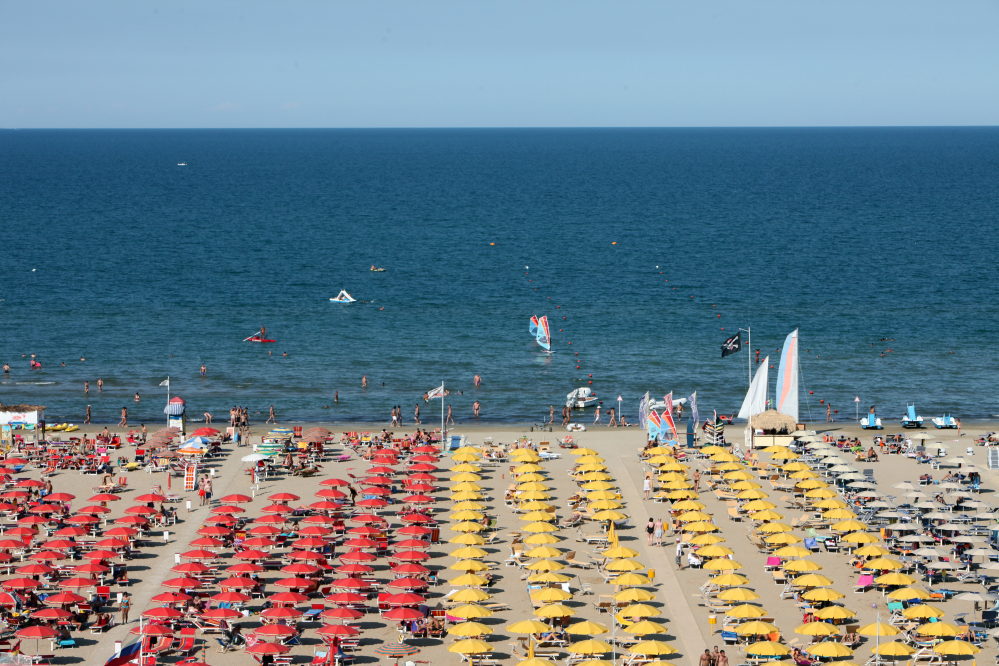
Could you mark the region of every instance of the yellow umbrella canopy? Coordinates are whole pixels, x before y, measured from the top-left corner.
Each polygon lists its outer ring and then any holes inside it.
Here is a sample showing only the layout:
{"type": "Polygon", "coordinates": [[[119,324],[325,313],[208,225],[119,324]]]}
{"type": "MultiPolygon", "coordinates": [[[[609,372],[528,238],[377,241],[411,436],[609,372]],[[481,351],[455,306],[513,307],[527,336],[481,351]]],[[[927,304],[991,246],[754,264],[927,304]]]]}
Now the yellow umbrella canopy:
{"type": "Polygon", "coordinates": [[[529,576],[528,580],[529,582],[552,583],[562,583],[570,581],[573,577],[553,572],[543,572],[529,576]]]}
{"type": "Polygon", "coordinates": [[[524,473],[526,474],[517,475],[517,481],[522,483],[531,482],[543,482],[547,480],[545,476],[536,472],[524,473]]]}
{"type": "Polygon", "coordinates": [[[466,462],[452,467],[451,466],[450,471],[458,473],[463,472],[467,472],[476,473],[481,472],[481,468],[479,466],[471,464],[466,462]]]}
{"type": "Polygon", "coordinates": [[[819,564],[813,561],[806,559],[800,559],[788,563],[782,566],[786,571],[805,572],[821,570],[823,567],[819,564]]]}
{"type": "Polygon", "coordinates": [[[451,565],[449,569],[469,572],[489,570],[489,565],[477,560],[461,560],[451,565]]]}
{"type": "Polygon", "coordinates": [[[546,522],[537,521],[535,522],[529,523],[522,528],[524,531],[533,533],[552,532],[557,531],[558,528],[546,522]]]}
{"type": "Polygon", "coordinates": [[[536,521],[553,522],[558,518],[554,513],[550,513],[543,511],[532,511],[518,517],[523,521],[532,522],[536,521]]]}
{"type": "Polygon", "coordinates": [[[866,557],[884,557],[890,555],[890,551],[880,546],[874,545],[868,545],[855,549],[854,554],[866,557]]]}
{"type": "MultiPolygon", "coordinates": [[[[576,456],[591,455],[595,455],[599,452],[589,447],[585,447],[583,448],[579,448],[571,451],[571,454],[576,456]]],[[[658,453],[659,451],[650,450],[646,452],[650,453],[654,452],[658,453]]],[[[668,451],[668,449],[664,449],[664,451],[668,451]]]]}
{"type": "Polygon", "coordinates": [[[706,505],[700,502],[693,500],[683,500],[672,505],[670,510],[675,511],[685,512],[692,511],[699,511],[704,509],[706,505]]]}
{"type": "Polygon", "coordinates": [[[549,625],[538,620],[529,619],[520,621],[506,627],[506,630],[518,634],[532,634],[544,632],[550,629],[549,625]]]}
{"type": "Polygon", "coordinates": [[[535,490],[530,490],[519,493],[519,500],[545,500],[550,498],[552,496],[548,493],[543,491],[535,490]]]}
{"type": "Polygon", "coordinates": [[[689,469],[689,466],[679,463],[674,460],[669,462],[661,467],[659,471],[676,472],[683,472],[689,469]]]}
{"type": "Polygon", "coordinates": [[[835,523],[830,528],[835,531],[850,532],[860,530],[864,530],[868,527],[866,524],[856,520],[846,520],[835,523]]]}
{"type": "Polygon", "coordinates": [[[450,556],[462,559],[479,559],[483,558],[488,554],[485,550],[472,546],[465,546],[450,553],[450,556]]]}
{"type": "Polygon", "coordinates": [[[606,566],[605,569],[609,571],[618,571],[622,572],[633,571],[639,571],[645,569],[645,565],[632,559],[616,559],[606,566]]]}
{"type": "Polygon", "coordinates": [[[544,483],[537,481],[528,481],[517,485],[517,489],[522,491],[535,490],[545,491],[550,489],[550,486],[544,483]]]}
{"type": "Polygon", "coordinates": [[[605,499],[603,500],[598,500],[591,502],[588,506],[596,510],[606,510],[622,508],[623,504],[620,501],[616,500],[605,499]]]}
{"type": "Polygon", "coordinates": [[[830,623],[824,622],[811,622],[796,628],[794,633],[811,636],[828,636],[840,633],[839,629],[830,623]]]}
{"type": "Polygon", "coordinates": [[[782,519],[786,516],[778,512],[771,510],[754,511],[750,516],[751,520],[770,521],[777,521],[782,519]]]}
{"type": "Polygon", "coordinates": [[[815,472],[810,470],[804,470],[796,472],[789,475],[789,478],[800,480],[806,480],[818,478],[819,475],[815,472]]]}
{"type": "Polygon", "coordinates": [[[718,535],[708,534],[701,534],[690,539],[691,544],[700,546],[709,545],[725,541],[726,539],[718,535]]]}
{"type": "MultiPolygon", "coordinates": [[[[465,603],[472,603],[482,601],[489,599],[492,595],[475,588],[465,588],[450,596],[449,600],[465,603]]],[[[469,634],[472,635],[479,635],[477,634],[469,634]]]]}
{"type": "Polygon", "coordinates": [[[456,523],[450,527],[450,531],[465,532],[476,532],[485,530],[485,526],[480,523],[466,521],[464,522],[456,523]]]}
{"type": "Polygon", "coordinates": [[[590,472],[583,475],[580,478],[585,481],[612,481],[613,477],[605,472],[590,472]]]}
{"type": "Polygon", "coordinates": [[[597,463],[601,463],[605,461],[605,459],[598,455],[586,455],[580,457],[576,459],[576,463],[578,464],[597,463]]]}
{"type": "Polygon", "coordinates": [[[803,539],[788,532],[778,533],[764,537],[764,541],[771,545],[786,544],[793,544],[802,542],[803,539]]]}
{"type": "Polygon", "coordinates": [[[669,463],[676,462],[672,456],[662,455],[656,455],[649,458],[647,458],[645,462],[651,465],[663,465],[669,463]]]}
{"type": "Polygon", "coordinates": [[[485,545],[485,539],[477,534],[469,533],[463,533],[449,540],[449,543],[452,543],[466,545],[485,545]]]}
{"type": "Polygon", "coordinates": [[[878,543],[879,538],[866,532],[856,532],[845,535],[840,540],[847,543],[863,544],[878,543]]]}
{"type": "Polygon", "coordinates": [[[601,654],[612,651],[612,647],[606,642],[590,639],[574,643],[569,645],[565,650],[571,654],[601,654]]]}
{"type": "Polygon", "coordinates": [[[667,499],[674,500],[680,500],[685,499],[696,498],[700,495],[692,490],[687,489],[685,490],[678,490],[667,493],[661,496],[667,499]]]}
{"type": "Polygon", "coordinates": [[[882,557],[867,561],[863,566],[865,569],[884,570],[897,570],[904,567],[903,563],[897,560],[889,558],[882,557]]]}
{"type": "Polygon", "coordinates": [[[627,572],[609,581],[611,584],[615,585],[634,586],[647,585],[651,582],[648,577],[631,572],[627,572]]]}
{"type": "MultiPolygon", "coordinates": [[[[709,456],[721,453],[729,453],[728,449],[717,445],[710,445],[700,449],[701,453],[709,456]]],[[[670,449],[665,449],[668,451],[670,449]]]]}
{"type": "Polygon", "coordinates": [[[871,652],[884,656],[907,656],[916,652],[915,648],[909,646],[898,641],[894,641],[886,643],[882,643],[871,648],[871,652]]]}
{"type": "Polygon", "coordinates": [[[604,510],[596,513],[591,516],[591,520],[614,520],[612,521],[624,520],[628,518],[627,514],[613,510],[604,510]]]}
{"type": "Polygon", "coordinates": [[[740,471],[729,472],[724,474],[723,479],[730,481],[743,481],[750,480],[756,477],[752,474],[744,470],[738,470],[740,471]]]}
{"type": "Polygon", "coordinates": [[[481,618],[490,617],[493,613],[492,611],[476,604],[466,604],[454,608],[448,611],[450,615],[464,619],[481,618]]]}
{"type": "Polygon", "coordinates": [[[687,479],[685,473],[675,472],[669,472],[667,473],[663,473],[658,476],[658,480],[662,483],[666,483],[676,481],[686,481],[687,479]]]}
{"type": "Polygon", "coordinates": [[[735,462],[731,462],[718,465],[717,470],[725,472],[745,470],[746,466],[743,464],[735,462]]]}
{"type": "Polygon", "coordinates": [[[471,462],[476,461],[481,457],[477,455],[472,453],[457,453],[451,457],[453,460],[460,463],[465,462],[471,462]]]}
{"type": "Polygon", "coordinates": [[[703,565],[703,569],[711,571],[731,571],[743,568],[743,565],[735,561],[725,558],[711,559],[703,565]]]}
{"type": "Polygon", "coordinates": [[[554,558],[561,557],[564,551],[547,545],[542,545],[532,549],[526,553],[526,557],[537,558],[554,558]]]}
{"type": "Polygon", "coordinates": [[[941,617],[946,613],[938,608],[927,604],[919,604],[921,605],[912,606],[903,610],[902,615],[907,618],[911,619],[922,618],[937,618],[941,617]]]}
{"type": "Polygon", "coordinates": [[[799,488],[808,490],[815,489],[827,488],[829,484],[813,479],[807,479],[796,484],[796,487],[799,488]]]}
{"type": "Polygon", "coordinates": [[[630,652],[641,655],[664,655],[677,653],[677,650],[666,643],[652,640],[653,641],[643,641],[629,648],[630,652]]]}
{"type": "Polygon", "coordinates": [[[765,500],[753,500],[743,505],[743,509],[750,512],[775,509],[777,505],[765,500]]]}
{"type": "Polygon", "coordinates": [[[749,580],[746,576],[740,574],[728,573],[726,574],[722,574],[712,579],[711,578],[711,583],[720,587],[731,587],[748,584],[749,580]]]}
{"type": "Polygon", "coordinates": [[[693,488],[693,483],[688,481],[677,480],[679,481],[671,481],[667,483],[662,484],[662,487],[668,490],[685,490],[693,488]]]}
{"type": "Polygon", "coordinates": [[[769,494],[759,489],[743,490],[737,494],[737,498],[749,500],[762,499],[769,497],[769,494]]]}
{"type": "Polygon", "coordinates": [[[846,597],[843,593],[827,588],[815,588],[802,594],[803,598],[809,601],[834,601],[846,597]]]}
{"type": "Polygon", "coordinates": [[[485,625],[476,622],[466,621],[455,625],[447,631],[448,635],[463,636],[481,636],[493,633],[493,629],[485,625]]]}
{"type": "Polygon", "coordinates": [[[800,546],[792,545],[788,545],[774,551],[774,555],[781,558],[800,557],[806,557],[810,555],[811,551],[800,546]]]}
{"type": "Polygon", "coordinates": [[[749,601],[759,599],[760,595],[753,590],[746,588],[730,588],[719,593],[717,596],[720,600],[729,601],[749,601]]]}
{"type": "Polygon", "coordinates": [[[830,605],[814,613],[815,617],[825,620],[838,619],[848,619],[856,616],[856,613],[840,606],[830,605]]]}
{"type": "Polygon", "coordinates": [[[463,501],[456,504],[452,507],[452,511],[470,510],[477,511],[483,510],[488,507],[483,503],[472,501],[463,501]]]}
{"type": "Polygon", "coordinates": [[[567,633],[575,635],[596,635],[606,633],[610,630],[606,626],[592,621],[584,620],[584,621],[573,624],[566,628],[567,633]]]}
{"type": "Polygon", "coordinates": [[[758,621],[751,621],[739,625],[736,631],[737,634],[743,636],[766,635],[780,631],[777,627],[770,623],[758,621]]]}
{"type": "Polygon", "coordinates": [[[805,498],[813,498],[824,499],[837,497],[837,493],[827,488],[819,488],[814,490],[810,490],[805,493],[805,498]]]}
{"type": "Polygon", "coordinates": [[[657,623],[646,620],[637,622],[623,629],[623,631],[636,635],[641,636],[652,634],[666,633],[666,628],[657,623]]]}
{"type": "Polygon", "coordinates": [[[737,462],[741,459],[739,457],[731,453],[727,452],[717,453],[709,457],[712,461],[721,463],[728,462],[737,462]]]}
{"type": "Polygon", "coordinates": [[[618,616],[631,619],[653,617],[661,615],[661,611],[654,607],[640,603],[634,603],[618,612],[618,616]]]}
{"type": "Polygon", "coordinates": [[[944,655],[953,656],[973,655],[981,652],[981,649],[969,642],[960,640],[945,641],[933,647],[934,652],[944,655]]]}
{"type": "Polygon", "coordinates": [[[680,522],[688,522],[709,521],[713,518],[711,515],[700,511],[688,511],[677,516],[676,520],[680,522]]]}
{"type": "Polygon", "coordinates": [[[456,483],[465,482],[475,482],[482,479],[481,475],[471,472],[462,472],[452,476],[450,479],[451,481],[456,483]]]}
{"type": "Polygon", "coordinates": [[[788,654],[791,650],[786,646],[780,643],[769,641],[760,641],[746,646],[745,653],[757,656],[783,656],[788,654]]]}
{"type": "Polygon", "coordinates": [[[564,601],[572,598],[572,594],[560,588],[553,588],[549,587],[532,591],[530,595],[532,599],[542,602],[547,603],[551,602],[564,601]]]}
{"type": "Polygon", "coordinates": [[[848,504],[842,500],[838,499],[823,499],[813,503],[813,507],[821,509],[839,509],[848,508],[848,504]]]}
{"type": "Polygon", "coordinates": [[[812,644],[806,650],[810,655],[821,657],[839,657],[852,655],[854,651],[841,643],[833,641],[823,641],[823,642],[812,644]]]}
{"type": "Polygon", "coordinates": [[[756,482],[747,480],[739,481],[730,484],[730,489],[739,491],[754,490],[761,488],[762,486],[756,482]]]}
{"type": "Polygon", "coordinates": [[[449,652],[461,654],[478,654],[491,652],[493,649],[490,644],[484,641],[476,639],[466,639],[455,643],[447,648],[449,652]]]}
{"type": "Polygon", "coordinates": [[[839,509],[832,509],[825,511],[822,515],[823,519],[832,520],[847,520],[856,518],[856,514],[847,509],[837,508],[839,509]]]}
{"type": "Polygon", "coordinates": [[[893,572],[875,578],[875,583],[879,585],[890,585],[907,586],[915,583],[918,581],[914,577],[898,572],[893,572]]]}
{"type": "Polygon", "coordinates": [[[602,553],[603,556],[609,558],[631,558],[636,557],[640,554],[636,550],[622,546],[616,546],[607,550],[602,553]]]}
{"type": "Polygon", "coordinates": [[[795,585],[802,587],[821,587],[834,584],[832,580],[822,575],[813,573],[809,573],[796,577],[794,580],[795,585]]]}
{"type": "Polygon", "coordinates": [[[788,450],[772,454],[771,458],[774,460],[794,460],[800,457],[799,455],[792,452],[788,450]]]}
{"type": "Polygon", "coordinates": [[[536,511],[545,511],[555,507],[555,505],[546,502],[535,500],[523,502],[519,507],[520,510],[531,512],[536,511]]]}
{"type": "Polygon", "coordinates": [[[539,472],[543,470],[543,467],[535,463],[527,463],[520,465],[512,470],[516,474],[524,474],[534,472],[539,472]]]}
{"type": "Polygon", "coordinates": [[[953,624],[945,622],[931,622],[918,626],[915,632],[922,636],[949,637],[957,636],[962,631],[959,627],[953,624]]]}
{"type": "Polygon", "coordinates": [[[735,606],[725,613],[727,616],[742,619],[763,617],[767,615],[767,611],[761,607],[749,604],[742,604],[735,606]]]}
{"type": "Polygon", "coordinates": [[[607,466],[603,464],[597,463],[590,463],[577,466],[576,470],[583,472],[599,472],[607,470],[607,466]]]}
{"type": "Polygon", "coordinates": [[[792,531],[793,527],[784,523],[776,522],[770,522],[763,524],[756,528],[758,532],[764,533],[787,532],[792,531]]]}
{"type": "Polygon", "coordinates": [[[475,491],[461,491],[455,493],[451,496],[451,500],[458,502],[483,499],[482,493],[475,491]]]}
{"type": "Polygon", "coordinates": [[[536,533],[524,539],[524,543],[530,545],[540,545],[557,543],[562,539],[552,534],[542,533],[536,533]]]}
{"type": "Polygon", "coordinates": [[[858,634],[866,636],[892,636],[900,634],[902,631],[889,624],[875,622],[864,626],[857,630],[858,634]]]}
{"type": "Polygon", "coordinates": [[[488,584],[489,580],[481,576],[473,574],[463,574],[449,581],[449,584],[453,586],[483,586],[488,584]]]}
{"type": "Polygon", "coordinates": [[[551,618],[556,617],[564,617],[577,614],[575,610],[562,604],[550,604],[535,610],[534,614],[538,616],[551,618]]]}
{"type": "MultiPolygon", "coordinates": [[[[586,491],[605,491],[613,489],[615,485],[607,481],[593,481],[583,484],[582,489],[586,491]]],[[[588,494],[588,497],[595,497],[599,499],[596,495],[588,494]]],[[[614,494],[611,494],[609,498],[613,498],[614,494]]]]}
{"type": "Polygon", "coordinates": [[[533,571],[557,571],[566,568],[564,565],[554,560],[548,559],[544,559],[532,563],[526,566],[527,569],[533,571]]]}
{"type": "Polygon", "coordinates": [[[930,594],[924,590],[917,588],[907,588],[898,589],[886,595],[889,599],[906,601],[912,599],[918,599],[925,600],[930,598],[930,594]]]}
{"type": "Polygon", "coordinates": [[[682,529],[687,532],[708,532],[717,531],[719,528],[715,525],[705,521],[700,522],[695,522],[684,525],[682,529]]]}
{"type": "Polygon", "coordinates": [[[789,472],[808,471],[812,469],[808,464],[801,462],[796,461],[787,464],[782,467],[782,469],[789,472]]]}
{"type": "Polygon", "coordinates": [[[786,446],[780,445],[772,445],[761,449],[762,452],[771,454],[791,452],[790,448],[786,446]]]}
{"type": "Polygon", "coordinates": [[[651,601],[655,599],[655,595],[647,590],[635,587],[631,587],[623,590],[614,595],[613,598],[617,601],[639,602],[644,601],[651,601]]]}
{"type": "Polygon", "coordinates": [[[698,556],[705,558],[726,557],[734,554],[734,551],[726,547],[718,545],[711,545],[701,548],[697,552],[698,556]]]}

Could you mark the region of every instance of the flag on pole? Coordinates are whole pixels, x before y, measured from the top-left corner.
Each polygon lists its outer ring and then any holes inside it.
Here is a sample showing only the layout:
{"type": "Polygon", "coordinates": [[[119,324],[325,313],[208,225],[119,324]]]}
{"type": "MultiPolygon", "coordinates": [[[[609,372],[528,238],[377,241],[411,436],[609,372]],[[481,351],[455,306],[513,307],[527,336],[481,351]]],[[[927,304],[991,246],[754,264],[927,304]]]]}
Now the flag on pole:
{"type": "Polygon", "coordinates": [[[427,395],[428,399],[432,399],[439,398],[443,399],[444,395],[444,385],[442,382],[441,386],[429,391],[427,395]]]}
{"type": "Polygon", "coordinates": [[[742,349],[741,330],[723,342],[721,348],[721,356],[722,358],[735,353],[742,349]]]}
{"type": "Polygon", "coordinates": [[[673,406],[672,391],[664,397],[665,407],[662,417],[665,422],[669,427],[672,432],[673,439],[678,442],[678,435],[672,413],[673,406]]]}
{"type": "Polygon", "coordinates": [[[639,425],[641,429],[646,429],[649,416],[649,392],[648,392],[640,399],[639,412],[639,425]]]}
{"type": "Polygon", "coordinates": [[[105,664],[105,666],[122,666],[136,660],[139,655],[143,638],[137,634],[130,634],[122,645],[121,649],[114,654],[105,664]]]}
{"type": "Polygon", "coordinates": [[[167,386],[169,389],[170,382],[169,378],[159,384],[159,386],[167,386]]]}
{"type": "Polygon", "coordinates": [[[699,420],[699,416],[698,411],[696,400],[696,390],[690,397],[689,395],[688,401],[690,404],[692,412],[692,420],[694,424],[697,424],[699,420]]]}

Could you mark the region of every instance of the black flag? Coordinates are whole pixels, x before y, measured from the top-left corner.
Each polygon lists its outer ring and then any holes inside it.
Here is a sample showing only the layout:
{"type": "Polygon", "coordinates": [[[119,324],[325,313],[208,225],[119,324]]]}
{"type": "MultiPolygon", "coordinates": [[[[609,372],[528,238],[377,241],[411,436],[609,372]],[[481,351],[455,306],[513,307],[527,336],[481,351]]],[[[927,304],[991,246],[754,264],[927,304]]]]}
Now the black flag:
{"type": "Polygon", "coordinates": [[[721,348],[721,354],[722,358],[735,353],[742,349],[741,331],[740,331],[723,342],[721,348]]]}

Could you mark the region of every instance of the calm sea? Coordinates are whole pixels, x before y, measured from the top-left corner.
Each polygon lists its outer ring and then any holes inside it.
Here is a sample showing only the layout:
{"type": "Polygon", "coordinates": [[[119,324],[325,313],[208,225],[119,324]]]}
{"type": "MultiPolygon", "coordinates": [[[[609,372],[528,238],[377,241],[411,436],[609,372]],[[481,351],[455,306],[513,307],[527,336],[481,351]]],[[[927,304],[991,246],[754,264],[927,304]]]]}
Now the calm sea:
{"type": "Polygon", "coordinates": [[[49,421],[80,421],[89,403],[97,421],[115,422],[123,405],[133,421],[162,421],[166,376],[196,415],[208,410],[223,418],[234,403],[264,413],[272,403],[280,419],[387,421],[391,406],[401,405],[408,421],[418,401],[427,422],[439,417],[440,403],[423,404],[421,394],[444,381],[458,423],[471,421],[472,401],[480,400],[483,420],[529,422],[559,410],[567,392],[590,381],[607,409],[623,397],[626,415],[635,419],[640,394],[698,394],[701,413],[737,411],[747,386],[746,353],[720,359],[720,343],[739,328],[752,327],[752,345],[776,363],[784,336],[800,327],[803,418],[824,419],[824,399],[845,419],[875,403],[881,416],[895,419],[910,401],[925,418],[951,412],[967,419],[997,414],[997,258],[999,254],[999,129],[916,129],[11,131],[0,132],[0,218],[3,224],[0,300],[0,358],[13,368],[0,387],[0,402],[46,404],[49,421]],[[554,354],[541,354],[527,331],[531,314],[551,320],[554,354]],[[276,345],[242,342],[263,324],[276,345]],[[330,304],[341,287],[367,303],[330,304]],[[44,367],[29,370],[32,352],[44,367]]]}

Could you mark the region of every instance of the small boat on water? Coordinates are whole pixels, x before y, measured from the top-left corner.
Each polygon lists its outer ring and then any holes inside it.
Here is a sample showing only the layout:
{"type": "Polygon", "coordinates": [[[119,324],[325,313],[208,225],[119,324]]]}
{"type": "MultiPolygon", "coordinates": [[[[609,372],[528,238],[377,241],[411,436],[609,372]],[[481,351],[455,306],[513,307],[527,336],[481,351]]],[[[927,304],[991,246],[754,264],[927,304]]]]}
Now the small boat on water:
{"type": "Polygon", "coordinates": [[[572,409],[583,409],[598,403],[599,400],[589,387],[581,387],[567,394],[566,406],[572,409]]]}
{"type": "Polygon", "coordinates": [[[350,303],[355,302],[355,299],[343,288],[335,298],[329,298],[330,302],[343,303],[350,303]]]}
{"type": "Polygon", "coordinates": [[[177,166],[187,166],[187,163],[185,162],[181,162],[183,163],[178,163],[177,166]]]}
{"type": "Polygon", "coordinates": [[[936,428],[941,429],[957,429],[958,426],[956,420],[949,414],[945,414],[941,417],[933,418],[932,421],[936,428]]]}
{"type": "Polygon", "coordinates": [[[385,272],[386,270],[387,269],[381,267],[377,267],[373,265],[371,265],[370,270],[372,272],[385,272]]]}
{"type": "Polygon", "coordinates": [[[912,404],[907,404],[907,413],[901,420],[901,425],[905,428],[920,428],[923,424],[923,418],[916,415],[915,406],[912,404]]]}

